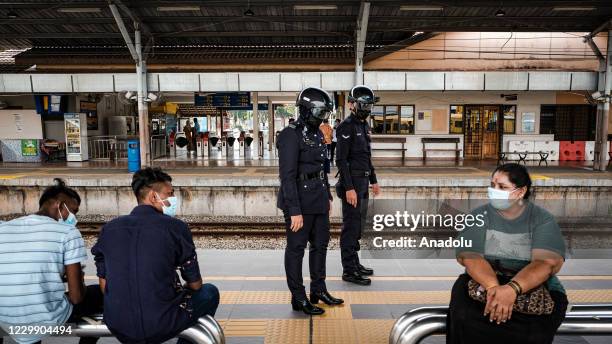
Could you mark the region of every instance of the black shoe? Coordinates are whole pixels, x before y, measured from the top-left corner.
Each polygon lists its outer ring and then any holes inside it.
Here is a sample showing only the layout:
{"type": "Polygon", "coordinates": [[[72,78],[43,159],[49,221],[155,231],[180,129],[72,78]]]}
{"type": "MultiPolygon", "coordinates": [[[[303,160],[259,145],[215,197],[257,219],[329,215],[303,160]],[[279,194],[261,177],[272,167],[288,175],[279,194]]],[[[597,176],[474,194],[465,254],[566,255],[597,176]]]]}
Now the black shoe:
{"type": "Polygon", "coordinates": [[[344,303],[343,299],[333,297],[328,291],[325,291],[321,292],[311,293],[310,298],[310,302],[313,304],[318,304],[319,300],[323,301],[325,304],[330,305],[339,305],[344,303]]]}
{"type": "Polygon", "coordinates": [[[342,277],[342,281],[350,282],[355,284],[362,285],[366,286],[371,284],[371,280],[367,277],[363,277],[359,272],[354,272],[352,273],[344,273],[342,277]]]}
{"type": "Polygon", "coordinates": [[[293,298],[292,298],[291,302],[293,310],[296,311],[303,311],[305,314],[310,315],[320,315],[324,313],[325,312],[322,308],[312,305],[307,299],[303,300],[297,300],[293,298]]]}
{"type": "Polygon", "coordinates": [[[370,268],[368,268],[360,264],[358,264],[358,272],[363,276],[370,276],[374,274],[374,270],[370,268]]]}

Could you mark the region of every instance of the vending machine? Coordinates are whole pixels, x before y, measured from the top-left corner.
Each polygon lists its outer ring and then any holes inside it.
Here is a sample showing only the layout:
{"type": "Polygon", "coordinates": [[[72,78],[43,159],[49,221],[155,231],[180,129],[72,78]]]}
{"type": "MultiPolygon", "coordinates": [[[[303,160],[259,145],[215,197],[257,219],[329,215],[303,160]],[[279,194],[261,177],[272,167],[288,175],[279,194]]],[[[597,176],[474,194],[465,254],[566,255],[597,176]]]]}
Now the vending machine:
{"type": "Polygon", "coordinates": [[[84,161],[88,160],[87,122],[86,114],[82,113],[66,113],[64,116],[64,120],[66,140],[66,157],[67,161],[84,161]]]}

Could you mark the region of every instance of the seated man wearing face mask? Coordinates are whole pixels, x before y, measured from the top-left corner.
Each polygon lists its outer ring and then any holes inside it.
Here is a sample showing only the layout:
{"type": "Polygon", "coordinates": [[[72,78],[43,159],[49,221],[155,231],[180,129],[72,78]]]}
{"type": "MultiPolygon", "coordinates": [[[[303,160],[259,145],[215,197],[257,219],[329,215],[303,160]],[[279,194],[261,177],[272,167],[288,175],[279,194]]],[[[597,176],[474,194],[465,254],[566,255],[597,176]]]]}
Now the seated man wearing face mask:
{"type": "MultiPolygon", "coordinates": [[[[158,168],[144,168],[135,173],[131,185],[139,203],[129,215],[118,217],[104,226],[93,249],[100,285],[105,295],[105,306],[104,319],[111,332],[123,343],[160,343],[177,336],[182,331],[196,324],[199,317],[215,314],[219,301],[219,291],[213,284],[202,284],[195,248],[190,231],[186,223],[175,218],[177,202],[171,182],[172,178],[158,168]],[[177,273],[178,268],[185,283],[181,282],[177,273]]],[[[180,338],[179,344],[188,342],[180,338]]]]}
{"type": "MultiPolygon", "coordinates": [[[[35,214],[22,217],[0,224],[0,327],[7,333],[13,335],[13,339],[19,343],[40,343],[41,339],[50,333],[42,330],[37,333],[17,334],[16,326],[45,325],[49,332],[54,327],[77,321],[80,317],[102,312],[102,295],[98,285],[85,286],[81,264],[87,260],[84,242],[79,231],[75,226],[77,222],[76,217],[81,201],[80,197],[76,191],[66,186],[63,180],[55,179],[53,185],[45,189],[39,201],[39,211],[35,214]],[[64,277],[69,285],[67,293],[64,284],[64,277]]],[[[99,338],[81,338],[80,343],[96,343],[99,338]]]]}

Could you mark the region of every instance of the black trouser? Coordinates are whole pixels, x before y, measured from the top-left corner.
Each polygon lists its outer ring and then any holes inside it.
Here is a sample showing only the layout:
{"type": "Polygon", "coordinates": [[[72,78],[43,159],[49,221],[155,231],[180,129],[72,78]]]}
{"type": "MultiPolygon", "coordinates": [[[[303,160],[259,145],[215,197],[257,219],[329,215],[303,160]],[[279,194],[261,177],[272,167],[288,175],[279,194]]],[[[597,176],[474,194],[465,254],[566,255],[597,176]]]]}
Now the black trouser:
{"type": "Polygon", "coordinates": [[[287,242],[284,259],[287,283],[293,297],[299,300],[306,300],[306,295],[305,288],[303,284],[302,267],[304,252],[307,243],[310,243],[309,252],[310,288],[310,292],[326,291],[325,279],[326,275],[326,259],[327,249],[330,237],[329,220],[329,214],[307,214],[303,215],[303,227],[296,232],[291,231],[291,218],[286,211],[284,214],[286,229],[287,242]]]}
{"type": "Polygon", "coordinates": [[[350,273],[358,271],[359,260],[358,253],[360,249],[360,242],[362,231],[366,221],[369,193],[369,181],[368,177],[352,177],[353,185],[357,194],[357,208],[347,203],[345,191],[343,187],[337,187],[338,196],[342,199],[342,208],[343,222],[340,240],[341,254],[342,264],[344,273],[350,273]]]}
{"type": "Polygon", "coordinates": [[[334,163],[334,159],[335,151],[337,143],[337,142],[332,141],[330,149],[330,160],[333,164],[334,163]]]}

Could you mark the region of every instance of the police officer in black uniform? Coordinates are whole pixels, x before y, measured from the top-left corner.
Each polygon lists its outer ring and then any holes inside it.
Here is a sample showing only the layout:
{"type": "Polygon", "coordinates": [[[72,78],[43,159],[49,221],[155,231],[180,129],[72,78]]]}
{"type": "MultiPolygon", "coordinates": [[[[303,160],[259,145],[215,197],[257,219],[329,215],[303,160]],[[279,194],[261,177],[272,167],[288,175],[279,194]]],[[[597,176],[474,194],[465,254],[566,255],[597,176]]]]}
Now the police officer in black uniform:
{"type": "Polygon", "coordinates": [[[328,118],[333,109],[333,103],[327,92],[318,88],[306,88],[300,93],[296,102],[300,118],[282,130],[278,137],[277,146],[279,154],[279,172],[281,184],[278,196],[277,207],[283,210],[286,225],[287,243],[284,259],[287,283],[292,295],[291,302],[293,309],[311,315],[323,314],[325,310],[314,305],[320,300],[329,305],[343,304],[343,300],[330,295],[325,286],[327,248],[330,237],[329,213],[331,208],[332,197],[324,166],[327,153],[319,127],[323,120],[328,118]],[[310,293],[310,300],[307,299],[302,276],[302,262],[307,242],[309,243],[310,293]]]}
{"type": "Polygon", "coordinates": [[[343,224],[340,241],[343,272],[342,280],[360,285],[371,285],[371,280],[365,276],[373,275],[373,270],[365,267],[360,263],[358,254],[362,229],[365,224],[369,194],[369,184],[371,184],[374,195],[378,195],[380,191],[374,168],[371,161],[370,128],[366,120],[370,114],[373,104],[379,100],[368,86],[359,85],[352,88],[348,98],[351,115],[338,125],[336,132],[337,141],[336,152],[336,163],[339,170],[340,177],[336,186],[337,195],[342,199],[343,224]]]}

